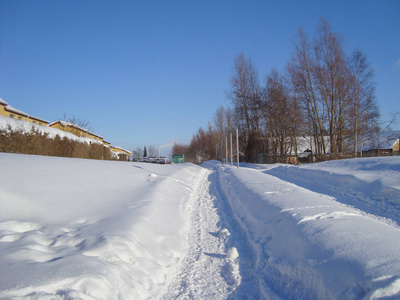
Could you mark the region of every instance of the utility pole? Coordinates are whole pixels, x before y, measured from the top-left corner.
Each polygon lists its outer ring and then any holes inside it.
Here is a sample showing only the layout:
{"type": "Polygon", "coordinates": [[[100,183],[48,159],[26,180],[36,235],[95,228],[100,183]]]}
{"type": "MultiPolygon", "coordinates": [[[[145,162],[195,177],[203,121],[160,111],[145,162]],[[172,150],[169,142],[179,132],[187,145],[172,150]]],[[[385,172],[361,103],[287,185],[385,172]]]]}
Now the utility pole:
{"type": "Polygon", "coordinates": [[[228,164],[228,139],[226,135],[225,145],[226,147],[226,164],[228,164]]]}
{"type": "Polygon", "coordinates": [[[230,148],[231,154],[230,152],[231,162],[231,166],[233,166],[233,156],[232,141],[232,133],[230,133],[230,148]]]}
{"type": "Polygon", "coordinates": [[[221,161],[223,164],[223,140],[220,141],[221,145],[221,161]]]}
{"type": "Polygon", "coordinates": [[[237,168],[239,168],[239,141],[238,136],[239,132],[238,134],[238,129],[236,129],[236,133],[237,147],[237,168]]]}
{"type": "Polygon", "coordinates": [[[355,77],[356,82],[356,86],[355,105],[355,144],[354,155],[357,159],[358,143],[358,84],[357,71],[355,77]]]}

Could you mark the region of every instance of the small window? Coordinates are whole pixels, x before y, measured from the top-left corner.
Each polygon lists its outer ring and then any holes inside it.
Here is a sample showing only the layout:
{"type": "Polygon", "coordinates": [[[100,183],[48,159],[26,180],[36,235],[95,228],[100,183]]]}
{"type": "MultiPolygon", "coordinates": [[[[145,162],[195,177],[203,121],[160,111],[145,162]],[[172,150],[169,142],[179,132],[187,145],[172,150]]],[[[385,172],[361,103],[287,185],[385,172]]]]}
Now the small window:
{"type": "Polygon", "coordinates": [[[14,119],[14,116],[16,115],[10,114],[10,118],[14,119]]]}
{"type": "Polygon", "coordinates": [[[22,120],[22,117],[20,116],[18,116],[18,120],[22,120]]]}
{"type": "Polygon", "coordinates": [[[36,124],[36,121],[33,121],[33,124],[36,124]]]}
{"type": "Polygon", "coordinates": [[[39,122],[39,125],[42,126],[42,123],[39,122]]]}

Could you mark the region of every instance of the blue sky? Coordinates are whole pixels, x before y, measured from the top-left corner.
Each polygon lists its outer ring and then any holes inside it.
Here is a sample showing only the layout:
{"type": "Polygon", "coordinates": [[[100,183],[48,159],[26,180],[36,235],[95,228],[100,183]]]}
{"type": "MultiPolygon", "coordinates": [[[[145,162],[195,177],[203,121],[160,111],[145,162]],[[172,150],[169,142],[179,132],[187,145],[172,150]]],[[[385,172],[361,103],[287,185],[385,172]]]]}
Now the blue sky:
{"type": "Polygon", "coordinates": [[[326,18],[334,31],[343,35],[345,51],[349,54],[358,47],[366,54],[371,65],[375,70],[376,96],[384,121],[392,111],[400,111],[400,0],[362,1],[209,1],[50,1],[0,0],[0,97],[11,105],[35,116],[54,122],[65,114],[87,119],[95,132],[113,144],[131,150],[136,147],[165,145],[173,139],[187,144],[199,127],[206,127],[218,107],[231,104],[224,93],[229,90],[234,57],[241,52],[252,57],[261,79],[274,68],[282,71],[293,53],[293,38],[300,25],[312,37],[321,17],[326,18]]]}

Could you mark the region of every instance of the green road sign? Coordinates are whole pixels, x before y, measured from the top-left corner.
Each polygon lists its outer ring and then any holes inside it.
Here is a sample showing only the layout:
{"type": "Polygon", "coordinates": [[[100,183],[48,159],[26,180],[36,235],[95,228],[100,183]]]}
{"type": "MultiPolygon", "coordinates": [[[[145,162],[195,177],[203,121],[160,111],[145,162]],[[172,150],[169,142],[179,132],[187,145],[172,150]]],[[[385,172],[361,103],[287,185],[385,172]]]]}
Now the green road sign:
{"type": "Polygon", "coordinates": [[[184,155],[182,154],[174,154],[176,155],[172,155],[172,163],[176,164],[179,163],[183,163],[184,161],[184,155]]]}

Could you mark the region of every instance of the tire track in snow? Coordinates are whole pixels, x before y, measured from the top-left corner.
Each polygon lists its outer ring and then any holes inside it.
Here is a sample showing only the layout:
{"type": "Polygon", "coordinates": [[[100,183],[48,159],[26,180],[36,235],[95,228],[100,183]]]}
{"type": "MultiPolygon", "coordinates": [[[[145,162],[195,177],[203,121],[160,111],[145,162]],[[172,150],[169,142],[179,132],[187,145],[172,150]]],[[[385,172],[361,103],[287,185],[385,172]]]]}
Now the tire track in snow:
{"type": "Polygon", "coordinates": [[[241,282],[235,291],[235,293],[228,298],[234,299],[280,299],[266,284],[262,277],[262,274],[257,273],[258,261],[258,255],[255,244],[250,237],[248,232],[244,225],[234,211],[226,194],[224,191],[232,182],[227,182],[224,178],[224,167],[220,167],[216,166],[214,174],[213,172],[210,176],[212,184],[210,190],[218,200],[217,205],[219,209],[219,213],[221,218],[221,226],[227,227],[232,234],[230,244],[238,249],[239,255],[239,263],[241,282]]]}
{"type": "Polygon", "coordinates": [[[226,255],[227,249],[226,245],[229,238],[229,232],[225,229],[218,226],[221,222],[215,206],[216,197],[215,194],[210,194],[210,178],[213,172],[204,168],[202,169],[192,195],[192,206],[188,237],[188,253],[179,266],[175,277],[169,285],[166,292],[160,299],[226,299],[234,292],[240,280],[239,272],[237,263],[226,255]]]}

